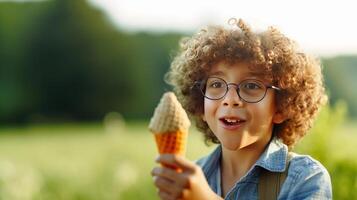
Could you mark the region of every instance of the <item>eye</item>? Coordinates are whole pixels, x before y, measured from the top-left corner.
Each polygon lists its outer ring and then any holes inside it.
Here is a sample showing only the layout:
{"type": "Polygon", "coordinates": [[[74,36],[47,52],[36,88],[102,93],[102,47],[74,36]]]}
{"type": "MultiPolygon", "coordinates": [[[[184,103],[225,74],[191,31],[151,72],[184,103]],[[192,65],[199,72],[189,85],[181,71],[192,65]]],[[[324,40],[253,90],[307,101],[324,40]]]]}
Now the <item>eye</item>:
{"type": "Polygon", "coordinates": [[[251,90],[261,89],[262,88],[261,84],[254,82],[248,82],[243,84],[243,88],[251,90]]]}
{"type": "Polygon", "coordinates": [[[214,81],[210,83],[209,86],[211,88],[220,88],[224,87],[224,83],[221,81],[214,81]]]}

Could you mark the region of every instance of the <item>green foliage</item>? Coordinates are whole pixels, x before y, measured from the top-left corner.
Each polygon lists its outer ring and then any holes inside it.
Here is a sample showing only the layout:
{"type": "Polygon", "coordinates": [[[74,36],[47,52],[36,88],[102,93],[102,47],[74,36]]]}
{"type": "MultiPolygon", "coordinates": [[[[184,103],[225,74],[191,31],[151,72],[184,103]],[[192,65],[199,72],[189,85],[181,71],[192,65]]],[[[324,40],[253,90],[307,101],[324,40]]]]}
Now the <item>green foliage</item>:
{"type": "Polygon", "coordinates": [[[28,48],[27,37],[28,32],[32,30],[32,26],[37,23],[37,18],[46,8],[46,4],[38,4],[26,3],[16,4],[8,2],[0,2],[0,92],[0,121],[5,120],[12,121],[21,113],[25,113],[28,105],[27,98],[31,96],[26,89],[25,75],[26,64],[25,55],[28,48]]]}
{"type": "Polygon", "coordinates": [[[163,82],[163,77],[169,66],[169,54],[176,46],[181,34],[124,33],[110,23],[105,14],[93,7],[86,0],[55,0],[53,1],[22,3],[0,3],[0,35],[1,44],[0,51],[0,60],[5,63],[0,68],[0,82],[1,96],[0,107],[0,122],[62,121],[73,120],[95,120],[102,119],[106,113],[113,111],[121,113],[127,118],[146,118],[150,116],[153,109],[163,92],[168,86],[163,82]]]}
{"type": "Polygon", "coordinates": [[[355,192],[357,189],[357,162],[355,159],[357,155],[355,149],[357,138],[355,134],[357,129],[356,125],[354,125],[353,133],[344,128],[347,124],[345,120],[347,111],[347,104],[343,101],[337,101],[334,107],[327,106],[323,108],[313,128],[301,142],[296,149],[297,152],[310,155],[322,163],[328,170],[330,174],[332,182],[334,199],[356,199],[357,197],[355,192]]]}
{"type": "Polygon", "coordinates": [[[329,159],[327,158],[332,155],[326,152],[331,152],[331,146],[333,146],[331,143],[336,136],[333,135],[337,133],[337,129],[341,127],[342,123],[345,121],[347,109],[347,106],[344,101],[338,101],[334,107],[328,106],[323,107],[311,130],[307,134],[302,140],[297,149],[302,152],[306,152],[322,162],[326,163],[329,159]]]}
{"type": "MultiPolygon", "coordinates": [[[[171,89],[168,85],[164,83],[163,77],[170,65],[170,56],[175,54],[179,39],[185,34],[179,33],[151,33],[147,32],[129,33],[113,25],[102,11],[94,7],[85,0],[53,0],[34,2],[0,2],[0,117],[0,124],[52,121],[69,121],[78,120],[85,121],[102,119],[106,113],[114,111],[121,113],[127,119],[147,119],[151,114],[162,93],[171,89]]],[[[349,56],[323,59],[324,71],[332,105],[336,103],[337,99],[343,98],[349,106],[351,116],[357,116],[356,91],[353,86],[357,71],[355,67],[357,60],[355,56],[349,56]]]]}
{"type": "Polygon", "coordinates": [[[357,193],[355,192],[357,189],[357,162],[355,159],[349,158],[351,159],[340,160],[336,160],[330,173],[332,178],[333,190],[333,192],[335,199],[343,199],[347,200],[352,199],[357,199],[357,193]]]}
{"type": "Polygon", "coordinates": [[[353,117],[357,117],[357,100],[356,102],[357,96],[356,83],[355,78],[357,74],[357,67],[356,69],[357,61],[357,56],[337,56],[339,57],[327,58],[322,59],[324,68],[324,75],[329,93],[330,100],[332,104],[336,103],[339,99],[343,99],[348,105],[349,109],[349,115],[353,117]]]}

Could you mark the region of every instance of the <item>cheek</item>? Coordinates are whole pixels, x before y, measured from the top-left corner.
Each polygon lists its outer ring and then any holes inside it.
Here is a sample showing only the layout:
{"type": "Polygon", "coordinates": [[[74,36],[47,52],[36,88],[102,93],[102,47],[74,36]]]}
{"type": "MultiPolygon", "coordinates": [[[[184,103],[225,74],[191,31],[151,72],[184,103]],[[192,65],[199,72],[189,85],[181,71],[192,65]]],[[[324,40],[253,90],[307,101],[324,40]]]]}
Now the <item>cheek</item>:
{"type": "Polygon", "coordinates": [[[272,108],[265,106],[267,105],[260,105],[259,103],[253,107],[251,107],[249,112],[251,115],[251,120],[249,128],[249,132],[256,134],[263,134],[270,133],[273,123],[273,114],[270,109],[272,108]]]}
{"type": "Polygon", "coordinates": [[[204,101],[204,109],[203,120],[208,121],[212,120],[214,118],[217,107],[217,102],[215,101],[210,100],[206,99],[204,101]]]}
{"type": "Polygon", "coordinates": [[[275,107],[274,100],[275,99],[270,96],[266,96],[269,98],[266,98],[260,102],[258,103],[253,107],[252,108],[252,113],[255,113],[255,120],[256,120],[263,124],[267,123],[271,123],[275,112],[275,107]]]}
{"type": "Polygon", "coordinates": [[[204,112],[205,114],[212,113],[216,106],[215,107],[215,102],[211,100],[205,99],[204,102],[204,112]]]}

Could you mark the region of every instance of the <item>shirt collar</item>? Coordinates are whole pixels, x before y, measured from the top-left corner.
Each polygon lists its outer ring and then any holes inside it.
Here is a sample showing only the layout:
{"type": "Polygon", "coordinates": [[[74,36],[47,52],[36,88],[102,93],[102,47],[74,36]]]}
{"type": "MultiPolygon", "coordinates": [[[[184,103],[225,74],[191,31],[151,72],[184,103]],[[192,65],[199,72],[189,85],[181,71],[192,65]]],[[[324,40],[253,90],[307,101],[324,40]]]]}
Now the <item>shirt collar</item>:
{"type": "Polygon", "coordinates": [[[259,166],[273,172],[281,172],[285,171],[288,151],[288,147],[279,139],[277,137],[273,137],[271,141],[268,145],[265,150],[256,163],[255,166],[259,166]]]}
{"type": "Polygon", "coordinates": [[[218,145],[218,146],[209,156],[204,159],[202,167],[202,171],[203,171],[206,177],[211,177],[219,167],[220,165],[221,156],[222,148],[221,150],[221,145],[218,145]]]}
{"type": "MultiPolygon", "coordinates": [[[[256,163],[254,164],[253,169],[255,166],[259,166],[266,169],[267,170],[275,172],[281,172],[285,171],[286,166],[286,162],[288,151],[288,147],[279,139],[275,137],[274,136],[267,146],[265,150],[256,163]]],[[[202,169],[206,177],[211,177],[215,172],[220,164],[221,154],[222,150],[220,144],[205,160],[202,169]]]]}

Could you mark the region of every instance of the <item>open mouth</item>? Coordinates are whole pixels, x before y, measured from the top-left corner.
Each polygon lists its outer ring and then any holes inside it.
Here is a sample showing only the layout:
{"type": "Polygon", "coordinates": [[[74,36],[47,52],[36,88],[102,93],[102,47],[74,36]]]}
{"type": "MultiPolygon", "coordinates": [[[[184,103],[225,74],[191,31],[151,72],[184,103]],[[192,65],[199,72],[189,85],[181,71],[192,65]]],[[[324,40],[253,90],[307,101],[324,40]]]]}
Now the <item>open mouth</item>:
{"type": "Polygon", "coordinates": [[[220,118],[221,123],[222,122],[227,126],[234,126],[239,125],[245,122],[246,121],[241,119],[235,118],[220,118]]]}

